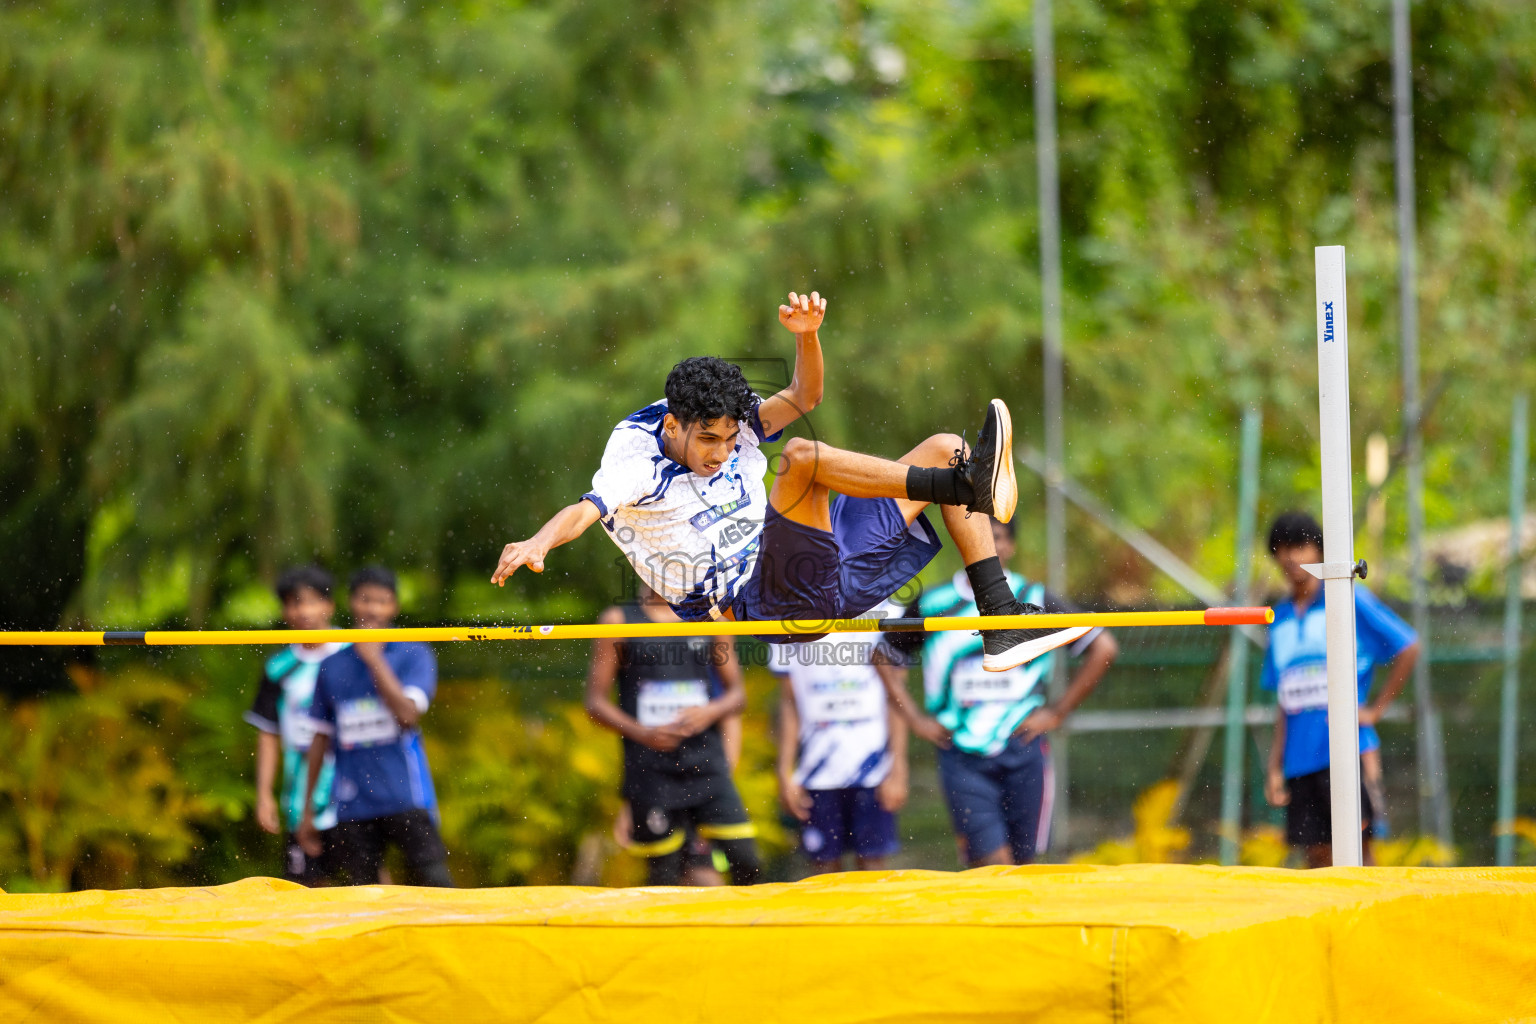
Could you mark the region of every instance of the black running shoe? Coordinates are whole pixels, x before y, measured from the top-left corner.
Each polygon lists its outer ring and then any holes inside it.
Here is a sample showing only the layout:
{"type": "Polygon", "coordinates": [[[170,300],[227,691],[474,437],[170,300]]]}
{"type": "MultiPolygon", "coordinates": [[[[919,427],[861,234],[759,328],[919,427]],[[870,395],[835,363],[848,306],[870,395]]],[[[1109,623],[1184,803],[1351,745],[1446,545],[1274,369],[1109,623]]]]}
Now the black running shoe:
{"type": "MultiPolygon", "coordinates": [[[[1018,667],[1048,652],[1077,640],[1093,627],[1081,627],[1030,629],[1019,628],[982,631],[984,646],[983,669],[990,672],[1002,672],[1018,667]]],[[[1043,615],[1043,609],[1038,605],[1024,604],[1016,614],[1043,615]]]]}
{"type": "Polygon", "coordinates": [[[999,522],[1006,523],[1013,517],[1017,504],[1018,490],[1013,461],[1011,417],[1005,404],[999,399],[992,399],[981,432],[968,458],[958,455],[955,464],[972,488],[976,499],[966,507],[969,512],[990,515],[999,522]]]}

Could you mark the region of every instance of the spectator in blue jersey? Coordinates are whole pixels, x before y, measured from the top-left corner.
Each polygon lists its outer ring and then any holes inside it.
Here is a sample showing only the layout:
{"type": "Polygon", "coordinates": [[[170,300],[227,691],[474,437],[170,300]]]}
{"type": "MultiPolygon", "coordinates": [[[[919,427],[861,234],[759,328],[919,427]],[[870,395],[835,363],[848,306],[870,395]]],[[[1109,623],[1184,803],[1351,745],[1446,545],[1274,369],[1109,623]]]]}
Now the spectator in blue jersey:
{"type": "MultiPolygon", "coordinates": [[[[253,704],[243,719],[257,729],[256,820],[266,832],[283,835],[284,878],[307,885],[324,884],[334,873],[328,835],[336,820],[330,800],[332,760],[325,757],[311,800],[320,853],[311,857],[300,845],[294,833],[302,819],[307,777],[306,760],[313,732],[309,709],[320,664],[329,656],[345,648],[345,643],[292,644],[266,660],[253,704]],[[281,777],[280,796],[273,795],[281,777]]],[[[286,569],[275,584],[285,624],[294,629],[329,629],[334,612],[333,579],[324,569],[312,565],[286,569]]]]}
{"type": "MultiPolygon", "coordinates": [[[[1261,686],[1277,694],[1276,728],[1266,776],[1266,797],[1272,805],[1286,807],[1288,844],[1304,850],[1309,868],[1332,865],[1332,833],[1326,666],[1326,636],[1323,585],[1301,566],[1323,561],[1322,528],[1311,515],[1291,511],[1278,517],[1270,531],[1269,548],[1291,587],[1291,599],[1275,604],[1261,686]]],[[[1359,697],[1359,747],[1365,757],[1379,750],[1380,740],[1374,727],[1402,689],[1417,660],[1420,650],[1415,632],[1361,583],[1354,586],[1359,697]],[[1375,700],[1367,705],[1376,665],[1389,665],[1388,675],[1375,700]]],[[[1369,840],[1376,809],[1368,787],[1362,786],[1362,826],[1366,864],[1373,862],[1369,840]]]]}
{"type": "MultiPolygon", "coordinates": [[[[308,759],[309,788],[318,784],[327,750],[335,749],[333,794],[338,822],[332,832],[337,868],[355,884],[370,884],[377,879],[388,846],[400,848],[410,883],[444,888],[452,885],[438,826],[436,799],[418,725],[436,691],[436,661],[429,646],[417,642],[356,643],[321,664],[311,708],[315,732],[308,759]]],[[[387,569],[372,567],[357,571],[350,580],[349,605],[355,628],[390,629],[399,610],[396,576],[387,569]]],[[[319,851],[318,832],[308,803],[298,837],[308,850],[319,851]]]]}
{"type": "MultiPolygon", "coordinates": [[[[920,644],[927,716],[914,709],[899,678],[887,683],[888,696],[918,736],[937,744],[940,776],[962,860],[971,867],[1029,863],[1048,847],[1053,788],[1048,737],[1097,686],[1118,655],[1118,642],[1103,628],[1075,627],[1066,654],[1081,660],[1065,691],[1055,703],[1047,701],[1046,686],[1056,651],[1003,673],[984,672],[981,637],[971,632],[893,633],[887,639],[893,650],[911,652],[920,644]]],[[[909,616],[973,616],[978,612],[967,574],[958,572],[951,582],[925,592],[905,613],[909,616]]],[[[1035,612],[1070,613],[1080,609],[1010,570],[1006,581],[1019,602],[1035,612]]],[[[1013,525],[991,522],[999,558],[1005,566],[1017,552],[1013,525]]]]}
{"type": "MultiPolygon", "coordinates": [[[[769,668],[782,676],[778,770],[781,803],[801,824],[801,847],[815,874],[839,869],[844,856],[851,853],[859,870],[879,870],[899,848],[896,814],[908,796],[907,733],[905,721],[889,706],[882,674],[894,673],[898,687],[904,673],[890,665],[880,643],[881,633],[833,634],[808,643],[771,647],[769,668]]],[[[887,602],[868,614],[873,618],[898,616],[900,608],[887,602]]]]}

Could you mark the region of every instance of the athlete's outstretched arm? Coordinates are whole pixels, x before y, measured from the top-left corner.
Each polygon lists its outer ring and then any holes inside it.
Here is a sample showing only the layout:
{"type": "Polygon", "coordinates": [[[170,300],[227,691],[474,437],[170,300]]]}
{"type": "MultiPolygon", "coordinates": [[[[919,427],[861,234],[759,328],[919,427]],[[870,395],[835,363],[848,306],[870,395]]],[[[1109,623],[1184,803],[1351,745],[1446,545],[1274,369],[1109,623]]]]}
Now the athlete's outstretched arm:
{"type": "Polygon", "coordinates": [[[758,409],[765,435],[773,435],[817,406],[822,399],[824,370],[822,353],[817,332],[824,319],[827,303],[817,292],[806,295],[790,292],[788,304],[779,306],[779,321],[796,336],[796,358],[794,376],[788,388],[765,400],[758,409]]]}
{"type": "Polygon", "coordinates": [[[536,573],[544,570],[544,560],[551,549],[575,540],[600,518],[600,512],[592,502],[583,499],[563,509],[553,517],[529,540],[509,543],[505,546],[496,569],[491,578],[492,584],[501,585],[519,568],[525,565],[536,573]]]}

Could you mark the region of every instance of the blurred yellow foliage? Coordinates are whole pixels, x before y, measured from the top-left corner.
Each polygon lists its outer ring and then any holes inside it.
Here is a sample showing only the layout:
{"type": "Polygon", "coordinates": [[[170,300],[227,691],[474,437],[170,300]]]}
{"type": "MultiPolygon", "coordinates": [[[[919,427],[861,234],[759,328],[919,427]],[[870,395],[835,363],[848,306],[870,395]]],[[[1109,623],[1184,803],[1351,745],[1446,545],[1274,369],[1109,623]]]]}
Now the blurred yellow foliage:
{"type": "Polygon", "coordinates": [[[1177,862],[1190,845],[1191,835],[1187,828],[1169,825],[1178,795],[1178,782],[1169,778],[1154,784],[1138,797],[1133,807],[1136,832],[1132,836],[1104,842],[1092,851],[1074,856],[1072,860],[1077,863],[1116,864],[1177,862]]]}
{"type": "Polygon", "coordinates": [[[1433,836],[1421,835],[1374,842],[1372,846],[1375,862],[1378,866],[1451,866],[1458,862],[1458,854],[1455,848],[1444,845],[1433,836]]]}
{"type": "Polygon", "coordinates": [[[1243,835],[1239,849],[1239,863],[1246,866],[1269,867],[1284,867],[1290,852],[1285,840],[1283,828],[1271,825],[1255,825],[1243,835]]]}
{"type": "MultiPolygon", "coordinates": [[[[621,805],[622,758],[619,737],[591,722],[580,703],[561,701],[532,714],[521,707],[515,690],[498,680],[445,681],[424,732],[439,793],[444,837],[456,878],[464,884],[490,885],[579,883],[618,886],[639,884],[644,876],[644,863],[626,854],[612,833],[621,805]]],[[[774,768],[775,747],[767,715],[755,708],[746,718],[742,759],[735,776],[767,857],[784,851],[789,843],[778,820],[774,768]]]]}
{"type": "Polygon", "coordinates": [[[158,673],[138,668],[110,676],[81,671],[75,680],[83,692],[58,694],[10,705],[0,720],[0,745],[7,753],[0,765],[0,872],[9,891],[162,885],[176,883],[175,869],[192,855],[199,841],[198,824],[213,824],[222,814],[217,800],[196,792],[172,759],[192,729],[187,712],[195,686],[158,673]]]}

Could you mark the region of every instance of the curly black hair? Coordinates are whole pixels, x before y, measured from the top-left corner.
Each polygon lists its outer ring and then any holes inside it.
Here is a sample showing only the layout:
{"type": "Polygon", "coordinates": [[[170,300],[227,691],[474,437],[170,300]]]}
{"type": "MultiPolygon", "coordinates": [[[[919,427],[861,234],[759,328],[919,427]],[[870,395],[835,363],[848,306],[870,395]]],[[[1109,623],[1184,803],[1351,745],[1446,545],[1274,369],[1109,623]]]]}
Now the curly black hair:
{"type": "Polygon", "coordinates": [[[298,594],[299,590],[305,588],[311,589],[322,597],[328,599],[332,596],[334,581],[331,573],[316,565],[304,565],[287,568],[278,576],[274,589],[280,601],[286,603],[298,594]]]}
{"type": "Polygon", "coordinates": [[[371,585],[383,587],[393,593],[398,594],[398,584],[396,574],[386,567],[374,565],[361,568],[353,572],[349,580],[349,591],[356,591],[360,586],[371,585]]]}
{"type": "Polygon", "coordinates": [[[685,426],[726,417],[744,422],[759,402],[739,366],[714,356],[690,357],[676,364],[667,377],[665,391],[669,411],[685,426]]]}
{"type": "Polygon", "coordinates": [[[1315,518],[1308,513],[1299,511],[1290,511],[1282,514],[1274,521],[1269,536],[1269,549],[1272,555],[1277,553],[1280,548],[1298,547],[1308,543],[1315,543],[1320,550],[1323,545],[1323,533],[1322,528],[1315,518]]]}

